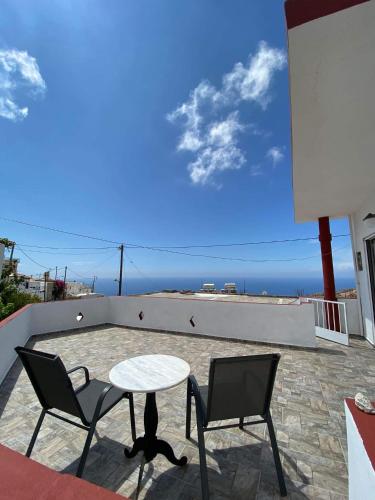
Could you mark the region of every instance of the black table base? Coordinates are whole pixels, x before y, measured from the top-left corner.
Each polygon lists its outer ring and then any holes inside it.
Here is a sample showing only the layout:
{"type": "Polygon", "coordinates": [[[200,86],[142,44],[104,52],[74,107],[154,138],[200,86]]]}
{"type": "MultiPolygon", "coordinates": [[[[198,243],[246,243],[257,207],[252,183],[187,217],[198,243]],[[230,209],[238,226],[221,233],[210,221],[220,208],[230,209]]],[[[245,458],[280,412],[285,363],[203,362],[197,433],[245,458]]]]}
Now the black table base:
{"type": "Polygon", "coordinates": [[[179,459],[177,459],[171,446],[165,441],[157,438],[156,434],[158,425],[158,414],[155,393],[147,393],[144,415],[144,424],[145,432],[144,436],[136,439],[131,450],[125,449],[124,451],[126,458],[132,458],[136,456],[139,451],[143,451],[144,455],[144,461],[148,463],[159,454],[161,454],[167,458],[173,465],[180,466],[186,465],[187,461],[187,457],[184,456],[179,459]]]}

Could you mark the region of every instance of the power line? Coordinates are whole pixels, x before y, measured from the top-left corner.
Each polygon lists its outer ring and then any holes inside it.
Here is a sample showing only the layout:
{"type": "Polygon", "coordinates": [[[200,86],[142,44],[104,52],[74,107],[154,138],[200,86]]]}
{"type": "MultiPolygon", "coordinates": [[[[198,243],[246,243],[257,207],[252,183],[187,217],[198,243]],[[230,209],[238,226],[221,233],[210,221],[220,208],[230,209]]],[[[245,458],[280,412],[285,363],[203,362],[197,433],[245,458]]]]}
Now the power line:
{"type": "Polygon", "coordinates": [[[28,259],[32,262],[40,267],[41,267],[48,270],[49,271],[53,269],[53,268],[48,267],[43,265],[36,261],[28,255],[20,248],[18,250],[28,259]]]}
{"type": "Polygon", "coordinates": [[[88,277],[84,276],[79,273],[78,273],[72,269],[70,268],[72,267],[68,267],[68,271],[71,273],[72,273],[78,277],[82,279],[88,280],[92,280],[93,278],[93,276],[88,277]]]}
{"type": "Polygon", "coordinates": [[[131,259],[128,253],[125,253],[125,257],[128,261],[134,268],[138,273],[141,276],[152,283],[153,280],[142,272],[139,268],[135,263],[132,257],[131,259]]]}
{"type": "MultiPolygon", "coordinates": [[[[283,243],[304,241],[319,240],[319,237],[309,237],[305,238],[299,238],[278,240],[258,241],[246,242],[238,243],[218,244],[196,245],[172,246],[164,246],[152,247],[159,249],[180,249],[203,248],[223,247],[246,246],[253,245],[272,244],[283,243]]],[[[337,235],[332,235],[332,238],[337,238],[350,236],[350,234],[341,234],[337,235]]]]}
{"type": "Polygon", "coordinates": [[[24,225],[41,229],[60,233],[78,237],[100,241],[108,243],[117,244],[122,244],[119,242],[113,241],[98,237],[72,232],[40,225],[30,223],[22,221],[16,219],[12,219],[0,216],[0,219],[5,221],[24,225]]]}
{"type": "MultiPolygon", "coordinates": [[[[227,261],[235,261],[253,263],[278,262],[283,262],[302,261],[307,260],[321,256],[323,254],[316,254],[312,256],[297,258],[275,259],[249,259],[238,257],[227,257],[217,256],[202,254],[194,254],[167,249],[161,249],[154,247],[144,247],[144,246],[140,248],[156,251],[162,252],[193,257],[197,257],[213,259],[227,261]]],[[[346,246],[340,249],[348,248],[346,246]]],[[[341,250],[338,249],[334,251],[341,250]]]]}
{"type": "Polygon", "coordinates": [[[118,248],[117,246],[97,247],[63,247],[49,246],[33,245],[29,244],[17,243],[17,246],[25,247],[30,248],[46,249],[57,250],[100,250],[113,249],[118,248]]]}
{"type": "MultiPolygon", "coordinates": [[[[43,254],[53,255],[57,256],[62,255],[73,255],[77,256],[94,255],[101,255],[109,252],[100,251],[102,252],[83,252],[79,253],[65,252],[51,252],[47,251],[39,250],[28,249],[28,252],[43,254]]],[[[19,248],[25,248],[21,245],[18,245],[19,248]]],[[[110,247],[111,249],[115,247],[110,247]]]]}
{"type": "MultiPolygon", "coordinates": [[[[134,248],[141,248],[160,251],[164,250],[182,249],[197,248],[226,247],[237,246],[256,245],[269,244],[284,243],[314,240],[318,240],[318,237],[308,237],[306,238],[299,238],[276,240],[244,242],[237,243],[219,244],[197,245],[173,246],[149,246],[136,244],[128,242],[124,244],[129,247],[134,248]]],[[[66,231],[59,229],[30,223],[23,221],[8,218],[0,216],[0,219],[5,221],[24,225],[41,229],[84,238],[120,245],[123,243],[120,242],[109,240],[99,237],[66,231]]],[[[341,234],[337,235],[332,235],[332,238],[336,238],[350,236],[350,234],[341,234]]],[[[64,249],[75,249],[74,247],[64,249]]]]}

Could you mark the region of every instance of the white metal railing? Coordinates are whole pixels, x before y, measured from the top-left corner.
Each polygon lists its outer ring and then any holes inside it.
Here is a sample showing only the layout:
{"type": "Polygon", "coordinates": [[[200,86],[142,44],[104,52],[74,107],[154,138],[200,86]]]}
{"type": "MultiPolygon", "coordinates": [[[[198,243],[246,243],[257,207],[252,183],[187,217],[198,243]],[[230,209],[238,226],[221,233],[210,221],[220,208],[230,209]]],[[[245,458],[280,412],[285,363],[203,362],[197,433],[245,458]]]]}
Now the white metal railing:
{"type": "Polygon", "coordinates": [[[321,337],[348,345],[349,341],[349,337],[347,317],[346,306],[344,302],[331,301],[322,299],[312,298],[304,298],[303,301],[311,303],[314,305],[315,320],[316,334],[321,337]]]}

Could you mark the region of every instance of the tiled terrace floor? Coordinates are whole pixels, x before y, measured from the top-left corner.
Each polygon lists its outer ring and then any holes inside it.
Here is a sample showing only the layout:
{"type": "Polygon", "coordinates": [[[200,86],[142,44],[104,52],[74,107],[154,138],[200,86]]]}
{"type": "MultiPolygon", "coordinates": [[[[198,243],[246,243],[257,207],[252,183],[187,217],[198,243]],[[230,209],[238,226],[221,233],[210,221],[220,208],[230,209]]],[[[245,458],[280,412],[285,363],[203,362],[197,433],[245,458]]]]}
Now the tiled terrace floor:
{"type": "MultiPolygon", "coordinates": [[[[207,378],[210,357],[262,353],[276,351],[282,354],[273,399],[272,410],[290,499],[319,498],[336,500],[347,497],[346,441],[343,399],[362,389],[375,399],[375,351],[363,341],[353,340],[350,349],[320,340],[317,351],[301,350],[128,329],[109,326],[85,330],[77,333],[51,335],[38,338],[32,344],[38,349],[59,354],[68,368],[81,364],[89,367],[91,376],[106,380],[111,367],[125,358],[146,353],[176,354],[188,361],[199,382],[204,383],[207,378]]],[[[278,498],[277,481],[267,434],[263,424],[249,428],[251,432],[238,430],[216,431],[206,434],[210,488],[213,499],[263,499],[278,498]]],[[[188,465],[183,468],[174,467],[162,457],[158,457],[146,467],[141,498],[152,499],[200,499],[199,461],[196,445],[184,439],[185,399],[185,384],[174,389],[158,394],[159,422],[158,435],[172,443],[177,455],[188,455],[188,465]]],[[[139,457],[131,460],[124,459],[123,446],[131,444],[127,402],[124,400],[98,423],[98,436],[94,438],[84,475],[86,479],[123,494],[134,498],[138,473],[139,457]]],[[[25,373],[17,361],[0,389],[0,442],[24,454],[39,414],[39,404],[25,373]]],[[[34,449],[33,458],[57,470],[74,473],[86,435],[84,431],[47,416],[34,449]]],[[[135,395],[138,434],[143,432],[143,395],[135,395]]]]}

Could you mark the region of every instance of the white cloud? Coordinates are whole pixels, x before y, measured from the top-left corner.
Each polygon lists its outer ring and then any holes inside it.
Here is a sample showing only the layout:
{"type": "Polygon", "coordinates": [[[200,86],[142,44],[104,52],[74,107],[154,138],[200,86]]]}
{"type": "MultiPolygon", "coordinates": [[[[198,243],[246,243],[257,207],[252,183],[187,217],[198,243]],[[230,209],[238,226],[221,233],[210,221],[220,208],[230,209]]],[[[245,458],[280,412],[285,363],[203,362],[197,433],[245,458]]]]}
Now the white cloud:
{"type": "Polygon", "coordinates": [[[223,77],[223,86],[221,94],[223,100],[234,100],[255,101],[264,108],[267,106],[270,101],[271,97],[268,93],[272,78],[275,72],[284,68],[286,64],[286,56],[283,50],[270,47],[263,40],[259,45],[258,52],[254,55],[249,57],[247,67],[240,62],[235,65],[232,71],[223,77]]]}
{"type": "Polygon", "coordinates": [[[14,49],[8,50],[0,49],[0,116],[13,121],[22,121],[28,114],[28,108],[19,106],[16,101],[19,94],[26,93],[34,97],[45,94],[46,89],[46,85],[40,73],[38,65],[35,58],[31,56],[25,51],[19,51],[14,49]]]}
{"type": "Polygon", "coordinates": [[[245,155],[238,145],[239,134],[247,129],[254,135],[260,135],[259,129],[253,124],[244,125],[240,122],[238,107],[241,102],[255,102],[265,110],[271,99],[269,91],[273,76],[276,71],[283,69],[286,63],[286,58],[283,51],[268,46],[266,42],[260,42],[257,53],[250,57],[247,64],[238,63],[234,65],[233,70],[222,77],[222,87],[218,90],[208,81],[202,81],[190,94],[188,100],[166,116],[169,122],[182,125],[182,134],[179,139],[177,146],[177,151],[188,151],[195,154],[195,159],[188,164],[188,170],[193,184],[215,184],[212,179],[215,173],[232,169],[239,169],[246,161],[245,155]],[[232,109],[227,116],[223,115],[224,111],[232,109]]]}
{"type": "Polygon", "coordinates": [[[250,166],[250,175],[254,177],[259,176],[263,174],[261,167],[261,165],[257,164],[250,166]]]}
{"type": "Polygon", "coordinates": [[[227,118],[219,122],[213,122],[208,125],[206,133],[203,139],[204,147],[201,147],[197,154],[195,161],[189,163],[188,168],[192,182],[195,184],[205,184],[210,181],[214,173],[231,169],[239,169],[245,162],[245,158],[242,152],[237,146],[238,141],[237,134],[245,128],[239,121],[237,112],[228,114],[227,118]]]}
{"type": "Polygon", "coordinates": [[[267,151],[266,156],[268,158],[272,161],[273,165],[274,166],[275,166],[281,161],[284,159],[284,155],[283,148],[278,147],[274,146],[275,147],[272,147],[267,151]]]}

